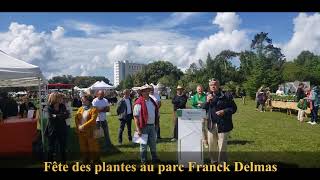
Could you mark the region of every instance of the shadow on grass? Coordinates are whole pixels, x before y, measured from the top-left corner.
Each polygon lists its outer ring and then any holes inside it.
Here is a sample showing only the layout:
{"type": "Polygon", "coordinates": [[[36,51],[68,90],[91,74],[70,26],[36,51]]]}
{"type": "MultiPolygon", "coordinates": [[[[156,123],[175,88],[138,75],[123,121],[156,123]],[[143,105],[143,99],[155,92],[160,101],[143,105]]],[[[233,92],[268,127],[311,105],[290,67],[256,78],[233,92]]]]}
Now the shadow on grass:
{"type": "Polygon", "coordinates": [[[229,142],[228,140],[228,145],[243,145],[250,144],[254,143],[254,141],[240,140],[230,140],[229,142]]]}
{"type": "Polygon", "coordinates": [[[157,143],[166,143],[170,142],[174,143],[178,141],[176,141],[172,142],[171,139],[173,138],[162,138],[158,140],[157,139],[157,143]]]}
{"type": "Polygon", "coordinates": [[[140,145],[135,143],[130,142],[130,143],[125,144],[117,145],[117,147],[124,148],[133,148],[140,147],[140,145]]]}

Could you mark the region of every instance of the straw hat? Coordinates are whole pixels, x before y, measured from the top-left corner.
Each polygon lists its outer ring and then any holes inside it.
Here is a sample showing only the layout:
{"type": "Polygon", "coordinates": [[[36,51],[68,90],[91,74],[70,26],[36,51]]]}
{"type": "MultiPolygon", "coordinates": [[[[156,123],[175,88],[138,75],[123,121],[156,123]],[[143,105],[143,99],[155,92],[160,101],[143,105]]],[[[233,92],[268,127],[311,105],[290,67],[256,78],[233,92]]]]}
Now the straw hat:
{"type": "Polygon", "coordinates": [[[178,85],[176,89],[184,89],[182,86],[178,85]]]}
{"type": "Polygon", "coordinates": [[[151,86],[147,84],[146,84],[142,86],[138,89],[140,90],[151,89],[151,86]]]}

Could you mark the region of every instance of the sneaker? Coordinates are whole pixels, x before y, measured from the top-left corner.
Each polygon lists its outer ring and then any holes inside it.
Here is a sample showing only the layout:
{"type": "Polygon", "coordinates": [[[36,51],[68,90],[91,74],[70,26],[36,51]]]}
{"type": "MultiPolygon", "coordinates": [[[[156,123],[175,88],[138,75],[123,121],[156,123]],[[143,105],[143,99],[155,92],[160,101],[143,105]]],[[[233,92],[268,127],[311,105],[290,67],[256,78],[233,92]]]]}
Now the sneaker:
{"type": "Polygon", "coordinates": [[[318,123],[315,122],[313,122],[309,124],[313,125],[316,125],[318,123]]]}
{"type": "Polygon", "coordinates": [[[307,123],[311,124],[313,122],[309,121],[307,123]]]}

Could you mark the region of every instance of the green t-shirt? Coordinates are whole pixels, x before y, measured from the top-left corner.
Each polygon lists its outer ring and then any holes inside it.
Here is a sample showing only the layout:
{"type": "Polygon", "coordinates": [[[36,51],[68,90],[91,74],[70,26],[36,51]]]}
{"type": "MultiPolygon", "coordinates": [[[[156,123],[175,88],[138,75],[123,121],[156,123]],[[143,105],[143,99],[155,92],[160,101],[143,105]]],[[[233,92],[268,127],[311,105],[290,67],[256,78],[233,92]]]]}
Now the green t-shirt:
{"type": "Polygon", "coordinates": [[[191,101],[191,105],[193,107],[191,108],[198,109],[202,107],[198,107],[198,101],[202,101],[200,102],[204,103],[206,102],[206,97],[205,93],[202,93],[199,97],[199,94],[197,93],[192,97],[191,101]]]}

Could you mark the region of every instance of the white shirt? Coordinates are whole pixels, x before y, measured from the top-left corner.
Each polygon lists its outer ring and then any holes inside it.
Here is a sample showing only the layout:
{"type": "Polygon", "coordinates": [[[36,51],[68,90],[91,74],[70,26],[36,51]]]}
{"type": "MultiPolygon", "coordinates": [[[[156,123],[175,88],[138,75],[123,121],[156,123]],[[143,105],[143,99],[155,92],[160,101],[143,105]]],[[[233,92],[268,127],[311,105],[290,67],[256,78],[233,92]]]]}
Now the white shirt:
{"type": "Polygon", "coordinates": [[[130,100],[127,98],[125,98],[125,100],[127,108],[127,114],[131,114],[132,112],[131,111],[131,107],[130,100]]]}
{"type": "Polygon", "coordinates": [[[276,95],[284,95],[284,91],[278,89],[276,92],[276,95]]]}
{"type": "MultiPolygon", "coordinates": [[[[109,104],[108,100],[104,98],[100,100],[101,99],[95,98],[92,103],[92,107],[93,106],[100,110],[105,108],[105,107],[109,106],[109,104]]],[[[96,120],[97,121],[103,121],[107,120],[106,116],[106,112],[100,112],[96,120]]]]}
{"type": "MultiPolygon", "coordinates": [[[[148,114],[148,119],[147,124],[154,124],[155,122],[155,108],[156,108],[150,99],[150,97],[147,101],[146,99],[146,103],[148,114]]],[[[136,104],[134,107],[133,114],[133,116],[138,116],[139,118],[141,110],[141,106],[140,104],[136,104]]]]}

